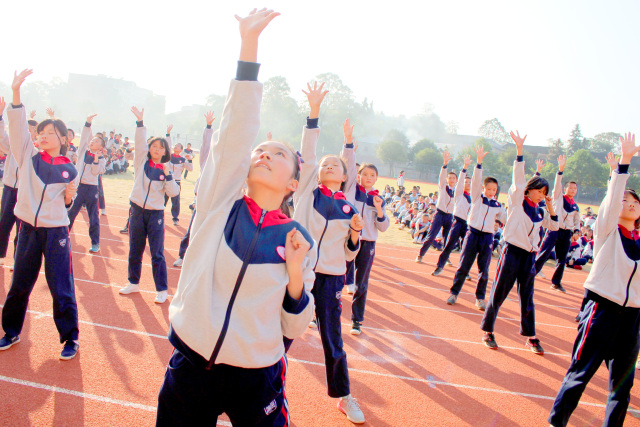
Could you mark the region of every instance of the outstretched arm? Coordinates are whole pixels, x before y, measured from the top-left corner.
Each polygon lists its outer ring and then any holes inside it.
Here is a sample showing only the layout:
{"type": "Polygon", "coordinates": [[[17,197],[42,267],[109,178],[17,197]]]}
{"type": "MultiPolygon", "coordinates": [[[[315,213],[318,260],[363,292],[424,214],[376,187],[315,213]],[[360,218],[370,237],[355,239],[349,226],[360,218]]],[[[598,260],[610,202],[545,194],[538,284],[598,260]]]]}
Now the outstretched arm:
{"type": "Polygon", "coordinates": [[[514,133],[513,130],[510,134],[516,146],[517,156],[513,169],[513,174],[511,188],[510,186],[508,197],[508,205],[511,207],[521,204],[524,199],[524,190],[527,183],[524,170],[523,148],[526,138],[526,134],[524,137],[520,137],[519,132],[514,133]]]}
{"type": "Polygon", "coordinates": [[[447,166],[449,162],[452,158],[451,154],[449,151],[445,151],[444,153],[443,151],[443,166],[441,169],[439,176],[439,190],[441,193],[446,190],[447,182],[447,166]]]}
{"type": "Polygon", "coordinates": [[[471,197],[473,201],[474,201],[481,197],[482,193],[483,178],[482,167],[483,160],[488,153],[484,151],[484,145],[480,145],[475,148],[477,159],[477,164],[472,177],[471,192],[471,197]]]}
{"type": "Polygon", "coordinates": [[[33,73],[31,69],[26,69],[19,73],[15,72],[12,87],[13,97],[12,104],[7,112],[9,127],[9,139],[11,152],[17,162],[18,166],[22,166],[24,160],[31,157],[36,151],[29,133],[25,107],[21,104],[21,86],[27,77],[33,73]]]}

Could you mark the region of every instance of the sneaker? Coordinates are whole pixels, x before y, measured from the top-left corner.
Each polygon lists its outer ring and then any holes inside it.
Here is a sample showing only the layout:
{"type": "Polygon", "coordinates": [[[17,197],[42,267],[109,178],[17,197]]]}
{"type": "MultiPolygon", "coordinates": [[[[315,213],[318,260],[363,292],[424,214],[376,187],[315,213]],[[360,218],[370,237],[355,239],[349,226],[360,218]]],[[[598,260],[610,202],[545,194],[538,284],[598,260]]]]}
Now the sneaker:
{"type": "Polygon", "coordinates": [[[182,258],[178,258],[173,264],[174,267],[182,267],[183,263],[183,259],[182,258]]]}
{"type": "Polygon", "coordinates": [[[543,355],[544,351],[540,344],[540,340],[538,339],[533,339],[529,338],[526,343],[526,346],[529,347],[532,352],[536,354],[543,355]]]}
{"type": "Polygon", "coordinates": [[[106,209],[101,209],[100,212],[101,215],[106,216],[107,214],[106,209]]]}
{"type": "Polygon", "coordinates": [[[454,305],[456,303],[457,299],[457,295],[451,294],[447,300],[446,303],[449,305],[454,305]]]}
{"type": "Polygon", "coordinates": [[[140,292],[140,289],[138,284],[134,284],[130,283],[125,287],[121,288],[118,292],[123,295],[127,295],[136,292],[140,292]]]}
{"type": "Polygon", "coordinates": [[[128,231],[128,227],[125,227],[119,231],[121,235],[122,234],[128,234],[129,230],[128,231]]]}
{"type": "Polygon", "coordinates": [[[546,277],[542,271],[541,271],[537,273],[536,277],[540,277],[544,279],[546,279],[546,277]]]}
{"type": "Polygon", "coordinates": [[[486,307],[486,305],[484,299],[476,299],[476,303],[475,304],[476,308],[477,308],[482,311],[485,311],[486,307]]]}
{"type": "Polygon", "coordinates": [[[193,211],[195,208],[195,204],[193,203],[189,205],[188,204],[189,209],[193,211]]]}
{"type": "Polygon", "coordinates": [[[558,292],[566,293],[566,291],[561,284],[553,284],[549,287],[553,290],[560,291],[558,292]]]}
{"type": "Polygon", "coordinates": [[[436,270],[435,270],[431,273],[433,276],[437,276],[441,274],[443,270],[441,267],[437,267],[436,270]]]}
{"type": "Polygon", "coordinates": [[[14,271],[14,264],[13,264],[9,266],[9,270],[12,271],[14,271]]]}
{"type": "Polygon", "coordinates": [[[446,261],[446,265],[451,266],[453,266],[452,262],[448,259],[446,261]]]}
{"type": "Polygon", "coordinates": [[[168,293],[167,294],[167,290],[163,290],[158,292],[154,301],[155,303],[160,304],[166,302],[168,293]]]}
{"type": "Polygon", "coordinates": [[[357,400],[350,395],[345,397],[339,398],[337,405],[338,409],[346,415],[347,419],[353,423],[360,424],[365,423],[365,418],[363,413],[358,405],[357,400]]]}
{"type": "Polygon", "coordinates": [[[472,280],[472,277],[469,275],[467,275],[465,280],[470,281],[472,280]]]}
{"type": "Polygon", "coordinates": [[[6,350],[13,346],[14,345],[20,342],[20,336],[10,337],[6,335],[1,339],[0,340],[0,350],[6,350]]]}
{"type": "Polygon", "coordinates": [[[353,321],[351,331],[350,329],[350,334],[353,335],[360,335],[361,333],[361,323],[356,321],[353,321]]]}
{"type": "Polygon", "coordinates": [[[580,322],[580,314],[578,314],[575,318],[575,322],[578,323],[580,322]]]}
{"type": "Polygon", "coordinates": [[[179,224],[179,219],[173,219],[173,224],[174,226],[178,226],[179,224]]]}
{"type": "Polygon", "coordinates": [[[318,325],[317,327],[317,322],[315,318],[309,323],[308,327],[312,329],[317,329],[318,325]]]}
{"type": "Polygon", "coordinates": [[[356,290],[356,285],[354,284],[351,284],[347,285],[347,293],[350,294],[354,294],[356,290]]]}
{"type": "Polygon", "coordinates": [[[100,247],[99,244],[95,244],[94,246],[93,244],[89,250],[89,252],[94,253],[96,253],[100,251],[100,247]]]}
{"type": "Polygon", "coordinates": [[[493,333],[485,333],[481,341],[485,344],[484,345],[491,349],[497,349],[498,347],[497,342],[496,344],[495,338],[493,333]]]}
{"type": "Polygon", "coordinates": [[[582,270],[583,268],[582,266],[578,265],[574,265],[573,268],[577,270],[582,270]]]}
{"type": "Polygon", "coordinates": [[[61,353],[59,357],[60,360],[68,360],[72,359],[76,356],[79,349],[79,344],[76,342],[72,340],[68,340],[65,344],[61,353]]]}
{"type": "Polygon", "coordinates": [[[422,258],[424,257],[420,256],[417,256],[415,262],[418,263],[422,263],[422,258]]]}

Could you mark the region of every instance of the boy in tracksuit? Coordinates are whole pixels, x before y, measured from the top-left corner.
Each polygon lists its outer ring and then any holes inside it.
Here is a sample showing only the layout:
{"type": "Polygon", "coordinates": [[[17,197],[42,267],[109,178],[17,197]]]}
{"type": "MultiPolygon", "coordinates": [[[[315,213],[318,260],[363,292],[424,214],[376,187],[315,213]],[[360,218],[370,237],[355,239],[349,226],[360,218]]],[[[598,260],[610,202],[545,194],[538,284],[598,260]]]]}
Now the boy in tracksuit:
{"type": "Polygon", "coordinates": [[[96,115],[88,116],[82,131],[78,151],[78,158],[76,167],[78,171],[78,177],[75,183],[79,182],[77,194],[72,206],[69,211],[69,218],[70,222],[69,229],[73,227],[75,219],[83,205],[86,205],[87,211],[89,218],[89,233],[91,241],[90,253],[95,253],[99,251],[100,233],[98,197],[98,179],[100,175],[105,172],[106,160],[103,155],[103,151],[105,147],[105,142],[103,138],[99,136],[93,137],[91,129],[92,120],[96,115]]]}
{"type": "Polygon", "coordinates": [[[63,122],[57,119],[47,119],[37,125],[38,145],[43,151],[39,152],[34,146],[28,128],[26,111],[20,100],[20,87],[26,77],[32,73],[29,69],[15,75],[13,83],[13,101],[7,112],[11,150],[19,169],[21,181],[14,213],[22,222],[16,256],[16,262],[10,288],[2,312],[2,325],[5,335],[0,341],[0,350],[5,350],[19,342],[31,293],[40,273],[43,257],[45,266],[45,275],[53,300],[53,317],[63,348],[60,359],[67,360],[76,356],[78,349],[78,316],[71,258],[71,247],[68,229],[69,220],[66,207],[70,206],[75,194],[74,180],[78,172],[65,155],[67,130],[63,122]]]}
{"type": "MultiPolygon", "coordinates": [[[[17,224],[17,229],[19,229],[19,219],[14,215],[14,210],[17,199],[18,187],[18,165],[10,149],[9,137],[5,130],[4,123],[2,116],[5,104],[3,100],[0,103],[0,150],[6,153],[5,165],[2,180],[3,184],[3,188],[0,211],[0,265],[4,265],[4,258],[6,257],[11,230],[13,229],[14,224],[17,224]]],[[[14,255],[17,244],[18,232],[16,232],[14,243],[14,255]]]]}
{"type": "Polygon", "coordinates": [[[625,189],[629,174],[630,161],[640,148],[635,145],[635,137],[628,133],[622,140],[620,161],[609,182],[606,195],[600,207],[595,227],[594,264],[584,284],[585,290],[584,306],[580,313],[578,331],[571,355],[571,361],[552,408],[548,421],[554,427],[566,426],[590,380],[605,361],[609,374],[609,394],[607,399],[603,426],[623,426],[630,401],[630,392],[633,386],[636,364],[640,346],[640,275],[637,270],[640,259],[639,237],[632,232],[640,226],[640,198],[635,191],[625,189]]]}
{"type": "MultiPolygon", "coordinates": [[[[194,151],[191,147],[191,143],[187,143],[187,145],[183,152],[181,153],[188,163],[193,163],[194,155],[194,151]]],[[[186,179],[189,171],[194,169],[187,169],[185,168],[184,174],[184,178],[186,179]]],[[[200,150],[202,156],[202,146],[200,150]]]]}
{"type": "MultiPolygon", "coordinates": [[[[169,162],[167,162],[170,172],[179,188],[181,187],[181,178],[184,170],[191,171],[193,170],[193,164],[183,157],[180,154],[183,148],[181,144],[177,143],[173,148],[174,151],[169,162]]],[[[173,224],[177,226],[179,222],[180,204],[180,192],[178,195],[171,197],[172,208],[171,209],[173,224]]],[[[169,196],[165,194],[165,207],[169,199],[169,196]]]]}
{"type": "Polygon", "coordinates": [[[423,257],[429,248],[434,242],[440,231],[442,230],[442,238],[446,241],[453,222],[454,196],[454,188],[457,182],[457,176],[452,172],[447,172],[447,164],[452,158],[451,154],[447,151],[443,152],[444,163],[439,176],[439,195],[436,207],[437,210],[430,228],[427,237],[422,246],[416,259],[417,264],[421,262],[423,257]]]}
{"type": "Polygon", "coordinates": [[[552,284],[551,288],[560,292],[566,293],[561,283],[565,267],[568,252],[571,242],[571,237],[574,231],[580,229],[580,215],[579,208],[573,198],[577,192],[577,184],[574,182],[567,183],[564,194],[562,194],[562,179],[563,173],[566,163],[566,157],[561,155],[558,159],[559,166],[559,170],[556,175],[553,193],[553,197],[554,209],[558,216],[559,229],[556,231],[547,230],[542,245],[541,249],[537,256],[535,265],[536,269],[536,273],[539,273],[555,247],[556,261],[556,267],[553,275],[551,279],[552,284]]]}
{"type": "Polygon", "coordinates": [[[462,247],[460,264],[454,278],[447,304],[451,305],[455,303],[473,263],[476,259],[479,272],[476,290],[476,307],[480,310],[484,310],[486,306],[484,301],[485,297],[493,246],[494,230],[496,220],[504,221],[505,213],[501,204],[496,199],[498,188],[498,183],[493,177],[487,177],[483,184],[482,173],[482,165],[483,159],[488,153],[484,151],[484,145],[476,146],[477,164],[473,175],[471,187],[471,211],[469,217],[469,229],[466,234],[462,247]]]}
{"type": "Polygon", "coordinates": [[[450,265],[449,256],[456,246],[460,237],[466,236],[467,228],[467,220],[471,206],[471,197],[469,193],[471,185],[471,179],[466,176],[466,171],[471,161],[470,155],[464,155],[464,166],[459,176],[454,193],[454,209],[453,213],[454,219],[452,228],[447,238],[445,246],[439,257],[436,270],[432,271],[432,275],[437,276],[441,273],[446,263],[450,265]]]}

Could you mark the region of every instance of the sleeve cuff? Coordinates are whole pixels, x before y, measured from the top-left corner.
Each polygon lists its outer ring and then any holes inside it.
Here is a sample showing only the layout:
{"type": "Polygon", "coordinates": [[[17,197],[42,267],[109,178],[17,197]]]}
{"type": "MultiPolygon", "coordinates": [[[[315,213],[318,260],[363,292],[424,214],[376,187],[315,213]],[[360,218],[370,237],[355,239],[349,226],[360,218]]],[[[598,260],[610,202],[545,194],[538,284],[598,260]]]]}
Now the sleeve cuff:
{"type": "Polygon", "coordinates": [[[466,174],[467,169],[466,171],[466,169],[462,169],[461,172],[466,174]]]}
{"type": "Polygon", "coordinates": [[[23,104],[21,103],[22,104],[14,105],[16,104],[11,104],[12,108],[16,109],[21,108],[23,108],[23,104]]]}
{"type": "Polygon", "coordinates": [[[557,175],[563,175],[563,172],[559,171],[558,170],[557,175]]]}
{"type": "Polygon", "coordinates": [[[482,169],[482,164],[477,164],[476,167],[476,169],[482,169]]]}
{"type": "Polygon", "coordinates": [[[442,169],[447,169],[447,165],[443,165],[442,169]]]}
{"type": "Polygon", "coordinates": [[[318,124],[319,118],[309,119],[311,118],[307,117],[307,128],[311,129],[318,128],[318,124]]]}
{"type": "Polygon", "coordinates": [[[212,129],[212,125],[208,124],[206,125],[206,129],[212,129]]]}
{"type": "Polygon", "coordinates": [[[354,148],[354,144],[353,143],[351,144],[345,144],[345,148],[352,149],[354,148]]]}
{"type": "Polygon", "coordinates": [[[238,61],[236,76],[235,80],[242,81],[257,81],[260,64],[251,62],[238,61]]]}
{"type": "Polygon", "coordinates": [[[292,314],[300,314],[307,306],[309,302],[309,298],[305,291],[302,295],[299,301],[290,296],[287,289],[283,302],[283,307],[286,312],[292,314]]]}
{"type": "Polygon", "coordinates": [[[169,174],[165,176],[165,181],[171,181],[173,180],[173,176],[170,174],[169,174]]]}
{"type": "Polygon", "coordinates": [[[521,156],[517,156],[516,159],[517,162],[523,162],[524,158],[523,160],[523,155],[521,156]]]}
{"type": "Polygon", "coordinates": [[[138,127],[144,127],[143,122],[143,120],[139,120],[141,121],[136,121],[137,128],[138,127]]]}
{"type": "Polygon", "coordinates": [[[534,176],[541,176],[541,174],[540,173],[536,171],[534,174],[534,176]]]}
{"type": "Polygon", "coordinates": [[[89,128],[91,127],[91,123],[87,122],[86,121],[84,126],[89,128]]]}
{"type": "Polygon", "coordinates": [[[556,222],[558,221],[558,217],[557,215],[553,215],[549,217],[551,218],[551,220],[556,222]]]}
{"type": "Polygon", "coordinates": [[[170,137],[170,134],[168,133],[167,132],[166,137],[170,137]]]}
{"type": "Polygon", "coordinates": [[[624,174],[628,173],[629,167],[631,165],[627,164],[618,164],[618,168],[617,170],[618,174],[624,174]]]}
{"type": "Polygon", "coordinates": [[[354,245],[350,236],[348,239],[347,246],[347,248],[352,252],[353,252],[357,251],[360,247],[360,241],[358,240],[357,244],[354,245]]]}
{"type": "Polygon", "coordinates": [[[386,220],[386,216],[384,215],[381,217],[376,217],[377,221],[380,222],[384,222],[386,220]]]}

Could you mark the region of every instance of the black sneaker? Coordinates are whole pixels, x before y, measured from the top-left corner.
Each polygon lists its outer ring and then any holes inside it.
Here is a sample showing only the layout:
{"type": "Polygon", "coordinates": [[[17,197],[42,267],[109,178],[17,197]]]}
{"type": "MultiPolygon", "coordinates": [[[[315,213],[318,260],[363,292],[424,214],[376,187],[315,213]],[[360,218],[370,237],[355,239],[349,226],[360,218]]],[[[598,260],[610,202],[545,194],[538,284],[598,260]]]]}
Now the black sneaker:
{"type": "Polygon", "coordinates": [[[20,340],[19,336],[11,337],[7,335],[6,335],[1,339],[0,340],[0,350],[6,350],[13,346],[14,345],[20,342],[20,340]]]}
{"type": "Polygon", "coordinates": [[[188,204],[189,209],[193,211],[195,208],[195,204],[193,203],[189,205],[188,204]]]}
{"type": "Polygon", "coordinates": [[[566,293],[566,291],[561,284],[552,284],[551,287],[552,290],[555,290],[564,293],[566,293]]]}
{"type": "Polygon", "coordinates": [[[481,341],[485,344],[484,345],[491,349],[497,349],[498,347],[497,342],[496,344],[495,338],[493,333],[485,333],[481,341]]]}
{"type": "Polygon", "coordinates": [[[356,321],[353,321],[352,327],[350,331],[350,334],[355,335],[360,335],[361,333],[361,323],[356,321]]]}
{"type": "Polygon", "coordinates": [[[68,340],[65,344],[61,353],[59,357],[60,360],[69,360],[75,357],[76,356],[79,349],[79,344],[78,344],[72,340],[68,340]]]}
{"type": "Polygon", "coordinates": [[[530,350],[536,354],[543,355],[544,351],[540,344],[540,340],[538,339],[533,339],[529,338],[526,343],[526,346],[530,348],[530,350]]]}
{"type": "Polygon", "coordinates": [[[444,269],[440,267],[436,267],[438,268],[431,273],[433,276],[437,276],[441,274],[443,270],[444,269]]]}
{"type": "Polygon", "coordinates": [[[128,234],[128,227],[125,227],[119,231],[122,234],[128,234]]]}

